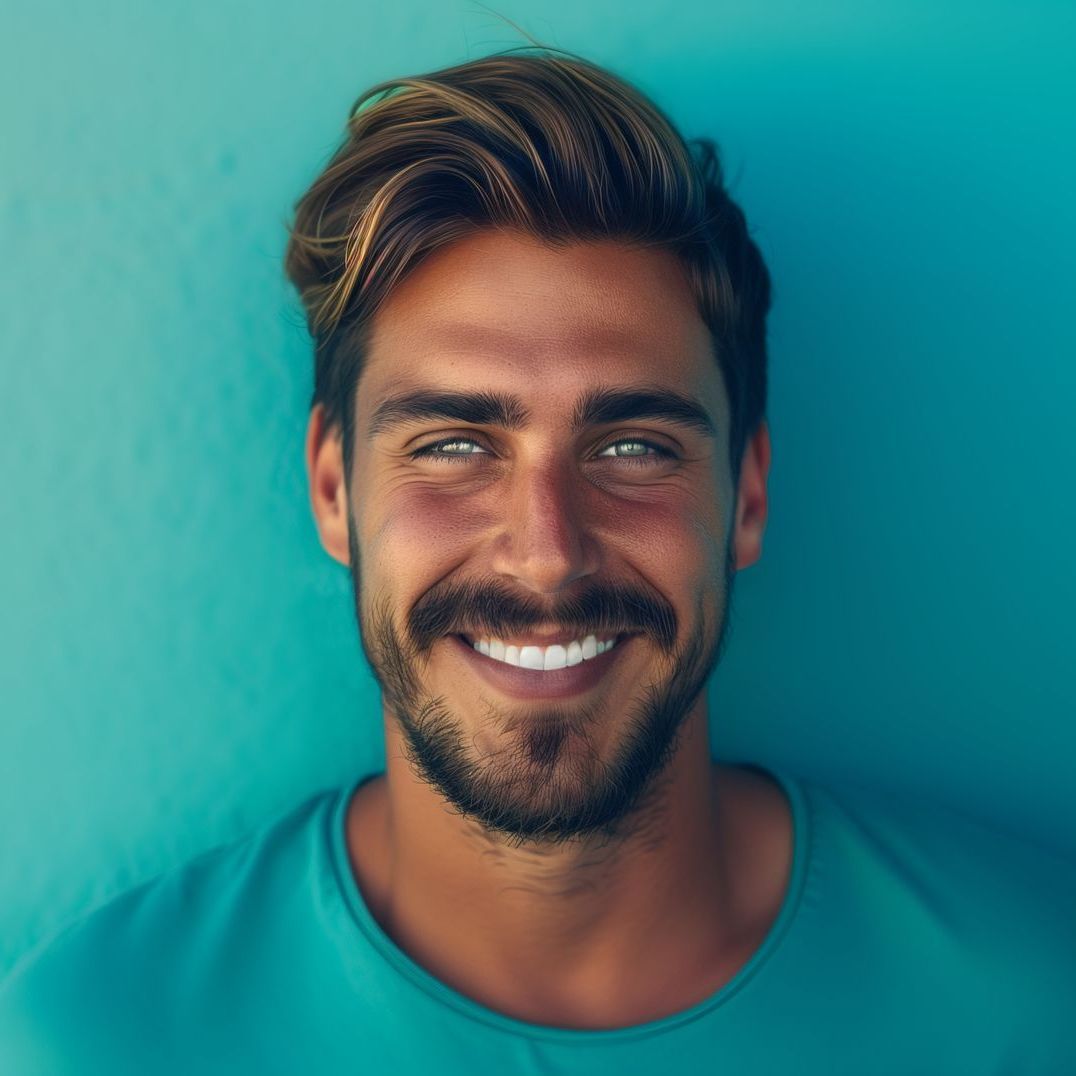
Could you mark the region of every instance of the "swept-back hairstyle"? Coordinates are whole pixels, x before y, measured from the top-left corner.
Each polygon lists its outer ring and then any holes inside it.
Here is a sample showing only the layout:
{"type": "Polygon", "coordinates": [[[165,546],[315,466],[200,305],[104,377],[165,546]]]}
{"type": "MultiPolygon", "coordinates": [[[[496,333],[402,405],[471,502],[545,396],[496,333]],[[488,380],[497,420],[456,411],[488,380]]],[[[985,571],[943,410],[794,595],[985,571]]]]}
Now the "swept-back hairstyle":
{"type": "Polygon", "coordinates": [[[658,107],[623,79],[575,54],[545,46],[522,46],[419,76],[392,79],[372,86],[351,107],[344,141],[296,205],[285,256],[285,272],[300,294],[315,347],[314,388],[310,406],[325,406],[324,432],[342,433],[345,474],[350,476],[355,396],[365,357],[372,317],[394,287],[431,252],[482,228],[514,229],[554,246],[602,238],[667,249],[682,259],[712,341],[730,404],[729,454],[734,482],[738,482],[744,447],[765,413],[767,381],[765,321],[770,305],[770,277],[758,248],[748,235],[744,214],[725,190],[717,148],[711,138],[684,139],[658,107]]]}

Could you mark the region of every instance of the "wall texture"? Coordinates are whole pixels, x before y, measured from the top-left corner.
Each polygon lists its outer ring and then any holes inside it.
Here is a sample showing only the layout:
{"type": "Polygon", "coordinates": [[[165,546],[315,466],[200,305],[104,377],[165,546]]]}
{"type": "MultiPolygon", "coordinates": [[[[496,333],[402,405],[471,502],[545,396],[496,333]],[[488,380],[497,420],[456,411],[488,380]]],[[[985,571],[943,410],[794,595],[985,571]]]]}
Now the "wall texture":
{"type": "MultiPolygon", "coordinates": [[[[280,263],[289,208],[337,145],[348,107],[364,87],[524,42],[481,4],[458,1],[158,4],[56,1],[8,10],[0,50],[0,443],[4,474],[0,541],[0,974],[37,939],[114,894],[383,759],[378,693],[361,655],[346,572],[320,549],[308,505],[301,450],[311,378],[309,342],[280,263]]],[[[1035,839],[1076,849],[1073,649],[1076,354],[1073,6],[1068,4],[683,2],[674,9],[547,0],[496,7],[539,38],[583,53],[636,81],[691,135],[713,135],[773,273],[770,523],[763,560],[738,578],[732,643],[710,689],[716,755],[774,762],[823,781],[861,781],[954,805],[1035,839]]]]}

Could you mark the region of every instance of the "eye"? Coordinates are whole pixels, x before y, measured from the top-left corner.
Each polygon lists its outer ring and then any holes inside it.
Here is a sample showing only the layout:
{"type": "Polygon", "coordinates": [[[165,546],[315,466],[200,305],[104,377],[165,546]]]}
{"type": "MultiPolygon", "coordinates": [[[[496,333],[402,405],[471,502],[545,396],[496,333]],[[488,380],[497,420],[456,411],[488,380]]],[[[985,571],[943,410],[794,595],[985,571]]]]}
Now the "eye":
{"type": "Polygon", "coordinates": [[[643,466],[663,460],[675,458],[675,453],[654,442],[640,438],[625,438],[614,442],[602,449],[603,453],[622,445],[642,446],[653,450],[653,454],[638,453],[627,456],[620,456],[613,454],[615,458],[630,465],[643,466]]]}
{"type": "Polygon", "coordinates": [[[436,451],[444,446],[459,445],[478,445],[478,442],[470,438],[456,437],[458,438],[446,438],[422,447],[410,453],[408,458],[427,458],[445,461],[459,462],[466,460],[475,453],[447,452],[436,451]]]}
{"type": "MultiPolygon", "coordinates": [[[[475,456],[476,452],[441,451],[448,446],[471,445],[477,446],[483,454],[487,451],[473,438],[455,437],[440,440],[419,448],[409,454],[409,458],[427,458],[432,460],[458,462],[465,461],[475,456]]],[[[654,442],[639,438],[624,438],[606,445],[600,452],[603,453],[622,445],[642,446],[653,450],[652,453],[640,453],[624,456],[615,455],[611,457],[630,466],[644,466],[661,460],[675,458],[675,453],[654,442]]]]}

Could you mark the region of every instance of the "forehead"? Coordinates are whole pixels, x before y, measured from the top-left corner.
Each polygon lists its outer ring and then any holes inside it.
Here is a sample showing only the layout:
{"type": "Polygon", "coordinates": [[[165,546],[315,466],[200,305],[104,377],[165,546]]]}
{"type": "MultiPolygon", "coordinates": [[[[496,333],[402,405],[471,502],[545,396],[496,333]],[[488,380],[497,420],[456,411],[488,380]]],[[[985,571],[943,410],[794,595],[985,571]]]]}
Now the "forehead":
{"type": "Polygon", "coordinates": [[[505,390],[523,396],[536,412],[567,410],[587,388],[658,383],[697,398],[722,425],[725,413],[724,393],[708,330],[699,313],[689,281],[678,259],[670,251],[634,248],[608,239],[556,249],[515,233],[486,230],[459,240],[429,256],[392,291],[374,318],[357,401],[357,420],[363,425],[385,395],[413,388],[505,390]]]}

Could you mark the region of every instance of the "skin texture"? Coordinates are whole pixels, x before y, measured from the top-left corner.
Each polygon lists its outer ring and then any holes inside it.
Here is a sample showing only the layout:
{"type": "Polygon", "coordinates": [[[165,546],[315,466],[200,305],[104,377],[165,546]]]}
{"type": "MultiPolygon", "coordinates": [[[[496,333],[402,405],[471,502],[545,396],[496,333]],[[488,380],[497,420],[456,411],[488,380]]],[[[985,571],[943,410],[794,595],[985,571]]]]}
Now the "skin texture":
{"type": "Polygon", "coordinates": [[[606,241],[552,248],[515,233],[486,230],[433,253],[396,288],[374,319],[368,360],[357,389],[353,472],[347,481],[338,433],[322,438],[323,412],[312,409],[305,448],[312,506],[322,545],[352,573],[361,645],[382,690],[387,773],[366,783],[348,805],[347,842],[356,880],[377,921],[401,949],[445,984],[501,1013],[538,1024],[584,1029],[617,1028],[659,1019],[704,1000],[737,973],[771,928],[787,888],[792,851],[790,810],[780,787],[761,774],[711,761],[705,686],[723,651],[734,574],[759,559],[765,521],[770,442],[764,422],[747,446],[737,488],[729,471],[727,395],[688,282],[673,254],[606,241]],[[505,694],[477,677],[451,634],[459,632],[515,640],[564,628],[574,638],[605,622],[637,633],[596,686],[568,698],[528,700],[505,694]],[[517,395],[528,420],[521,429],[431,416],[369,436],[375,408],[390,394],[420,387],[517,395]],[[701,403],[714,422],[716,438],[650,417],[569,430],[577,399],[589,389],[646,386],[670,388],[701,403]],[[409,454],[440,441],[441,459],[409,454]],[[639,445],[640,438],[676,454],[666,459],[639,445]]]}

